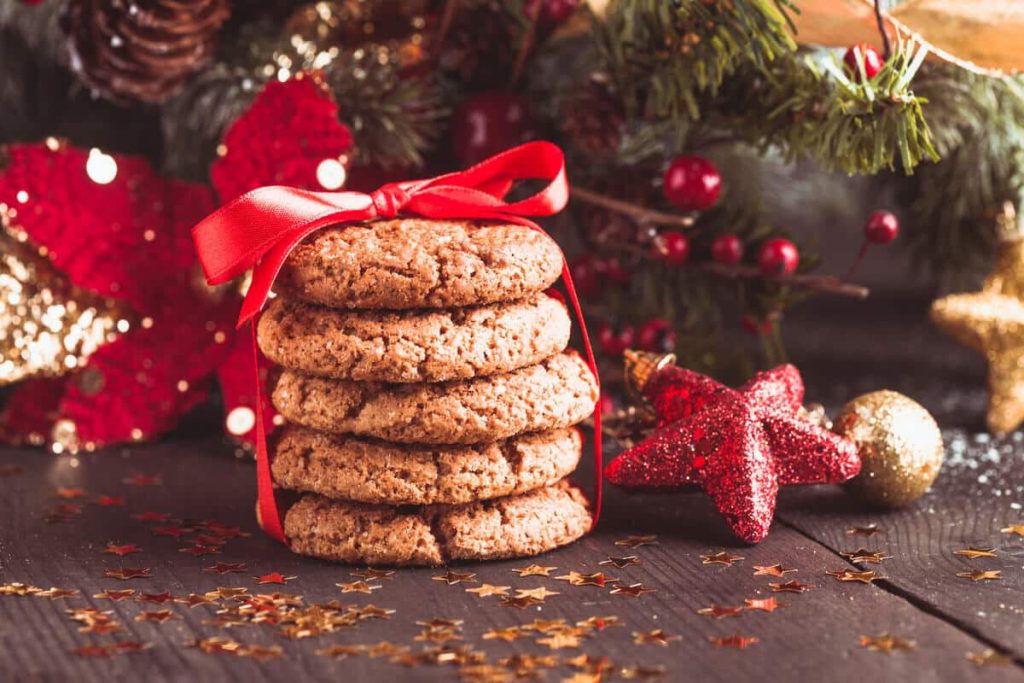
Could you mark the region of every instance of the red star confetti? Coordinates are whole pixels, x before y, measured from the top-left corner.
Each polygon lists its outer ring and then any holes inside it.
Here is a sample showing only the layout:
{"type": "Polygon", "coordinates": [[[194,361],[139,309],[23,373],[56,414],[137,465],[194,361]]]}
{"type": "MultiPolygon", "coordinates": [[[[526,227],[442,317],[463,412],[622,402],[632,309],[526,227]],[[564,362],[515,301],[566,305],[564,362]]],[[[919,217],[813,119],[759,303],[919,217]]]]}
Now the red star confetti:
{"type": "Polygon", "coordinates": [[[458,572],[449,570],[441,575],[436,575],[432,577],[432,580],[444,582],[448,585],[453,585],[461,583],[476,583],[476,574],[468,572],[458,572]]]}
{"type": "Polygon", "coordinates": [[[69,488],[61,487],[57,489],[57,496],[66,499],[72,499],[84,497],[86,494],[84,490],[80,488],[69,488]]]}
{"type": "Polygon", "coordinates": [[[148,643],[144,643],[139,641],[122,641],[108,645],[87,645],[72,649],[71,652],[83,657],[108,657],[142,651],[152,646],[148,643]]]}
{"type": "Polygon", "coordinates": [[[187,596],[176,597],[174,602],[188,605],[190,607],[195,607],[201,605],[213,605],[216,603],[209,598],[203,595],[199,595],[194,593],[191,593],[187,596]]]}
{"type": "Polygon", "coordinates": [[[761,566],[754,565],[754,576],[763,575],[777,577],[782,577],[784,574],[789,573],[796,572],[796,569],[784,567],[782,564],[773,564],[775,565],[761,566]]]}
{"type": "Polygon", "coordinates": [[[191,554],[195,557],[208,556],[206,555],[220,554],[220,549],[215,546],[196,544],[194,544],[189,546],[177,549],[179,552],[191,554]]]}
{"type": "Polygon", "coordinates": [[[141,568],[124,567],[116,569],[106,569],[104,573],[104,578],[112,578],[124,581],[139,578],[151,578],[150,568],[141,568]]]}
{"type": "Polygon", "coordinates": [[[758,611],[772,612],[782,607],[782,603],[780,603],[773,597],[769,597],[767,598],[763,598],[745,599],[745,604],[744,609],[749,611],[760,610],[758,611]]]}
{"type": "Polygon", "coordinates": [[[170,602],[174,600],[174,596],[167,592],[163,592],[159,593],[140,593],[136,599],[141,602],[161,605],[170,602]]]}
{"type": "Polygon", "coordinates": [[[167,536],[179,538],[192,532],[190,529],[178,526],[160,526],[151,528],[151,533],[158,536],[167,536]]]}
{"type": "Polygon", "coordinates": [[[134,599],[136,595],[136,591],[132,589],[126,589],[124,590],[107,590],[93,595],[93,598],[98,599],[105,599],[114,601],[118,601],[128,599],[134,599]]]}
{"type": "Polygon", "coordinates": [[[218,587],[216,590],[207,592],[205,596],[212,600],[220,599],[225,600],[237,598],[247,598],[252,596],[247,589],[243,587],[218,587]]]}
{"type": "Polygon", "coordinates": [[[127,485],[142,486],[155,486],[162,485],[162,478],[158,475],[153,475],[138,474],[122,479],[122,483],[127,485]]]}
{"type": "Polygon", "coordinates": [[[733,390],[703,375],[673,365],[656,371],[641,389],[658,416],[657,428],[651,436],[623,453],[606,467],[605,474],[612,483],[630,487],[702,486],[739,539],[754,543],[765,539],[773,518],[779,485],[844,482],[860,471],[860,460],[854,443],[800,416],[804,391],[800,373],[793,365],[783,365],[757,375],[739,389],[733,390]]]}
{"type": "Polygon", "coordinates": [[[109,541],[107,545],[101,552],[108,554],[112,554],[120,556],[142,552],[142,549],[138,546],[134,544],[127,544],[119,545],[109,541]]]}
{"type": "Polygon", "coordinates": [[[744,557],[736,555],[732,555],[723,551],[715,553],[701,554],[701,563],[705,565],[714,564],[721,564],[727,566],[731,566],[735,563],[744,560],[744,557]]]}
{"type": "Polygon", "coordinates": [[[169,513],[156,512],[152,511],[144,511],[144,512],[132,514],[132,518],[139,521],[148,522],[165,522],[169,520],[171,516],[169,513]]]}
{"type": "Polygon", "coordinates": [[[807,591],[815,587],[814,584],[805,584],[795,580],[790,580],[782,583],[770,583],[769,586],[773,592],[779,592],[802,593],[807,591]]]}
{"type": "Polygon", "coordinates": [[[610,592],[611,595],[626,595],[632,597],[638,597],[645,593],[655,592],[655,589],[646,587],[639,583],[633,583],[635,584],[625,585],[620,584],[615,586],[610,592]]]}
{"type": "Polygon", "coordinates": [[[218,562],[213,565],[209,566],[203,568],[203,571],[209,573],[215,573],[221,575],[231,573],[244,573],[248,571],[245,563],[228,563],[218,562]]]}
{"type": "Polygon", "coordinates": [[[743,650],[759,642],[759,638],[750,636],[731,635],[723,637],[713,637],[709,639],[716,647],[723,648],[733,648],[743,650]]]}
{"type": "Polygon", "coordinates": [[[744,611],[744,607],[729,607],[717,605],[713,605],[710,607],[704,608],[697,610],[697,614],[704,616],[709,616],[718,619],[737,616],[744,611]]]}
{"type": "Polygon", "coordinates": [[[644,546],[651,545],[657,545],[658,543],[656,535],[631,535],[623,539],[618,540],[614,542],[614,545],[633,549],[644,546]]]}
{"type": "Polygon", "coordinates": [[[543,603],[543,600],[528,596],[517,597],[509,596],[505,596],[501,598],[500,603],[502,606],[522,609],[543,603]]]}
{"type": "Polygon", "coordinates": [[[179,618],[171,609],[161,609],[163,610],[147,611],[143,611],[135,616],[135,621],[146,622],[150,622],[163,623],[169,620],[179,618]]]}
{"type": "Polygon", "coordinates": [[[122,506],[126,503],[124,497],[120,496],[101,495],[96,499],[95,503],[101,506],[122,506]]]}
{"type": "Polygon", "coordinates": [[[653,644],[663,646],[667,646],[669,642],[680,639],[680,636],[668,634],[661,629],[644,632],[633,632],[633,641],[635,645],[653,644]]]}
{"type": "Polygon", "coordinates": [[[297,576],[285,576],[277,572],[273,572],[268,574],[253,577],[258,585],[269,584],[285,584],[289,581],[297,579],[297,576]]]}
{"type": "Polygon", "coordinates": [[[914,649],[915,645],[914,641],[906,639],[886,633],[878,635],[862,635],[860,638],[860,646],[866,649],[888,653],[900,651],[910,651],[914,649]]]}

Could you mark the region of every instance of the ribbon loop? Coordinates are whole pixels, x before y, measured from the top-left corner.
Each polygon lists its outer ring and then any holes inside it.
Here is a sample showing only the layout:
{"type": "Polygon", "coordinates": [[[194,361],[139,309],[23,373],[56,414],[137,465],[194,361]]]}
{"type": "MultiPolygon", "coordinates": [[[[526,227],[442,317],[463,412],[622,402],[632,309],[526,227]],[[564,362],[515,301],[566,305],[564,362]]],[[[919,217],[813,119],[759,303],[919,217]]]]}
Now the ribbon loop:
{"type": "MultiPolygon", "coordinates": [[[[311,233],[329,226],[411,214],[436,219],[483,219],[510,222],[544,233],[529,217],[552,215],[562,209],[568,201],[568,187],[562,151],[551,143],[538,141],[515,147],[464,170],[434,178],[387,184],[369,194],[354,192],[317,192],[281,186],[260,187],[227,203],[193,228],[193,237],[206,278],[210,284],[225,282],[252,268],[252,280],[239,314],[239,325],[254,320],[267,299],[276,278],[291,251],[311,233]],[[528,198],[509,203],[504,198],[516,181],[537,178],[548,183],[528,198]]],[[[263,388],[256,379],[256,449],[258,488],[258,508],[263,529],[269,536],[286,543],[275,495],[262,416],[263,388]]],[[[599,384],[596,364],[573,282],[563,256],[562,279],[580,330],[588,364],[599,384]]],[[[595,492],[593,518],[595,525],[600,515],[602,462],[600,409],[595,405],[595,492]]],[[[252,323],[254,367],[258,356],[254,327],[252,323]]]]}

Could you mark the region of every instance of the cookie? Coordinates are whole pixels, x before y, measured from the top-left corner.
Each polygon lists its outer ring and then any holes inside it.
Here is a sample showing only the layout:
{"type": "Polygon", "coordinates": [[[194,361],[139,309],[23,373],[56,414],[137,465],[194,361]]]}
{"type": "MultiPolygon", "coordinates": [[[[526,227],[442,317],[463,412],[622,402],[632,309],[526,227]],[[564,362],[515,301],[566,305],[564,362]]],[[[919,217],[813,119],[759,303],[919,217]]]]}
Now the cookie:
{"type": "Polygon", "coordinates": [[[420,218],[404,218],[329,228],[315,232],[291,253],[277,279],[274,288],[295,298],[336,308],[398,309],[455,307],[516,300],[541,292],[558,280],[563,264],[562,251],[548,235],[522,226],[458,220],[432,220],[420,218]]]}
{"type": "Polygon", "coordinates": [[[578,463],[582,446],[582,437],[577,429],[569,428],[539,432],[477,446],[427,446],[395,444],[315,431],[294,425],[285,425],[275,446],[272,468],[275,482],[284,488],[315,493],[331,498],[392,505],[455,504],[521,493],[553,484],[573,471],[578,463]]]}
{"type": "Polygon", "coordinates": [[[280,298],[273,300],[260,320],[258,330],[260,349],[274,363],[313,375],[361,381],[396,382],[438,382],[502,373],[535,364],[562,351],[569,341],[571,321],[563,303],[542,293],[520,302],[446,310],[416,310],[399,312],[338,310],[280,298]]]}
{"type": "Polygon", "coordinates": [[[378,565],[439,565],[458,560],[482,560],[532,556],[575,541],[590,529],[591,519],[586,500],[578,489],[564,480],[554,485],[519,495],[452,506],[419,506],[402,508],[337,501],[312,494],[306,495],[286,513],[284,530],[292,550],[300,554],[355,564],[378,565]]]}
{"type": "Polygon", "coordinates": [[[565,352],[537,364],[508,373],[460,381],[431,384],[387,384],[355,382],[313,377],[289,370],[283,372],[272,393],[273,404],[287,420],[318,430],[367,436],[393,442],[435,444],[479,443],[503,439],[521,433],[570,426],[590,415],[598,396],[596,383],[587,365],[575,352],[565,352]]]}

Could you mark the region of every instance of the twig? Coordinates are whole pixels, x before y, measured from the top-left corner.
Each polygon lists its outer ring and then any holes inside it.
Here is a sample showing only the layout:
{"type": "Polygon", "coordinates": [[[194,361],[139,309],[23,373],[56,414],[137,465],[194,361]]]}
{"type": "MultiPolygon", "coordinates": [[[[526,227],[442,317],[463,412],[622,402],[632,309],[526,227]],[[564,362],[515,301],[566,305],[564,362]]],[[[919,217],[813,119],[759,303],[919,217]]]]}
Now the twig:
{"type": "Polygon", "coordinates": [[[767,277],[757,267],[739,265],[731,266],[715,263],[700,263],[692,266],[718,276],[731,279],[763,279],[790,286],[843,296],[863,299],[869,297],[870,291],[867,287],[842,281],[837,276],[819,275],[794,275],[778,277],[767,277]]]}
{"type": "Polygon", "coordinates": [[[876,20],[881,36],[883,47],[883,57],[887,62],[891,55],[891,46],[890,41],[885,24],[885,20],[881,6],[883,0],[874,0],[874,9],[876,20]]]}
{"type": "Polygon", "coordinates": [[[694,223],[694,218],[690,216],[684,216],[666,213],[650,209],[618,199],[611,198],[575,185],[571,190],[571,197],[585,203],[601,207],[622,214],[629,216],[639,221],[665,226],[684,228],[691,228],[694,223]]]}

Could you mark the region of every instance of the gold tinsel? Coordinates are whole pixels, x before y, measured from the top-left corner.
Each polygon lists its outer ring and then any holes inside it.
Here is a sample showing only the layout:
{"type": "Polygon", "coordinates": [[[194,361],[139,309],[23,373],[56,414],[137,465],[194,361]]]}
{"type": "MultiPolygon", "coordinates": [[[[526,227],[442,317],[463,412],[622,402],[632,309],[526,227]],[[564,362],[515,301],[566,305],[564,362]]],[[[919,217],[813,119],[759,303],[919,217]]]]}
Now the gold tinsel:
{"type": "Polygon", "coordinates": [[[892,391],[877,391],[857,397],[844,406],[835,420],[834,431],[855,442],[862,462],[861,473],[846,485],[851,493],[870,503],[892,507],[908,504],[923,495],[938,475],[943,460],[944,448],[940,431],[934,419],[927,410],[906,396],[892,391]]]}
{"type": "Polygon", "coordinates": [[[116,304],[71,285],[50,263],[43,253],[28,242],[25,235],[14,226],[17,213],[15,208],[0,203],[0,386],[35,376],[55,376],[77,369],[96,350],[130,328],[128,317],[116,304]]]}
{"type": "Polygon", "coordinates": [[[989,404],[987,420],[990,431],[999,434],[1011,431],[1024,422],[1024,299],[1024,237],[1017,231],[1012,206],[1004,210],[1004,225],[1008,236],[1001,242],[995,267],[979,292],[946,296],[933,302],[930,316],[937,326],[961,343],[983,354],[989,363],[989,404]]]}

